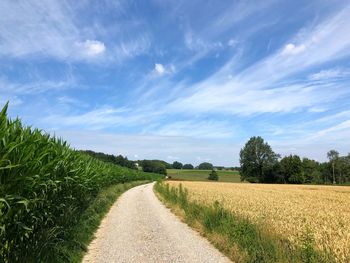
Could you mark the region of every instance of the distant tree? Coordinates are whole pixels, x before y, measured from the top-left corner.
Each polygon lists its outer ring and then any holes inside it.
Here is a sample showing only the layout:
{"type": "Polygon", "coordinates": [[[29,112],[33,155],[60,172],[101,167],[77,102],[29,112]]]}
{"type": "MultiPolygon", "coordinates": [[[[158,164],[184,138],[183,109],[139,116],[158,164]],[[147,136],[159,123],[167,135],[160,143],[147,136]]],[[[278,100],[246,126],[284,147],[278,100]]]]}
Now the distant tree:
{"type": "Polygon", "coordinates": [[[350,154],[347,156],[343,156],[339,157],[338,162],[338,172],[339,176],[338,181],[340,183],[344,183],[348,181],[350,181],[349,179],[350,175],[350,154]]]}
{"type": "Polygon", "coordinates": [[[305,181],[305,183],[315,183],[319,184],[322,183],[321,172],[320,165],[317,161],[306,158],[303,158],[302,161],[302,169],[305,181]]]}
{"type": "Polygon", "coordinates": [[[334,184],[336,183],[335,174],[335,166],[337,161],[339,157],[339,153],[335,150],[330,150],[327,154],[327,156],[332,166],[333,183],[334,184]]]}
{"type": "Polygon", "coordinates": [[[202,162],[204,163],[199,164],[197,168],[199,170],[211,170],[213,169],[213,165],[212,164],[207,162],[202,162]]]}
{"type": "Polygon", "coordinates": [[[183,165],[181,162],[175,161],[174,161],[172,165],[172,168],[175,169],[182,169],[183,165]]]}
{"type": "Polygon", "coordinates": [[[135,162],[128,160],[128,158],[121,155],[115,156],[111,154],[107,154],[100,152],[96,152],[89,150],[82,150],[78,152],[81,152],[87,154],[91,156],[104,162],[107,162],[119,165],[125,167],[133,169],[137,169],[135,162]]]}
{"type": "Polygon", "coordinates": [[[240,172],[242,181],[245,180],[252,182],[272,182],[274,177],[273,173],[273,167],[277,162],[279,157],[272,149],[268,144],[264,142],[263,138],[259,137],[251,137],[245,145],[240,152],[240,160],[241,168],[240,172]]]}
{"type": "Polygon", "coordinates": [[[165,166],[163,165],[159,165],[158,167],[157,165],[154,171],[154,173],[163,174],[163,175],[167,175],[167,171],[165,166]]]}
{"type": "Polygon", "coordinates": [[[302,162],[299,156],[295,155],[289,155],[291,156],[284,157],[280,162],[282,174],[283,174],[285,182],[290,183],[302,184],[305,180],[304,175],[302,169],[302,162]]]}
{"type": "Polygon", "coordinates": [[[162,174],[166,175],[167,174],[165,165],[162,163],[158,161],[148,160],[145,160],[141,161],[142,168],[144,172],[149,172],[162,174]]]}
{"type": "Polygon", "coordinates": [[[217,172],[214,170],[212,170],[209,174],[208,180],[213,180],[218,181],[219,178],[217,172]]]}
{"type": "MultiPolygon", "coordinates": [[[[146,160],[149,161],[159,164],[157,165],[162,165],[167,169],[172,169],[172,164],[170,164],[162,160],[158,160],[154,159],[155,160],[146,160]]],[[[144,166],[142,165],[144,161],[147,161],[145,160],[139,160],[136,162],[138,162],[140,166],[144,166]]]]}
{"type": "Polygon", "coordinates": [[[190,170],[194,169],[194,166],[191,164],[185,164],[183,167],[183,169],[187,169],[190,170]]]}
{"type": "Polygon", "coordinates": [[[322,162],[319,167],[321,174],[322,179],[325,184],[329,183],[327,182],[332,182],[332,167],[331,163],[327,162],[322,162]]]}

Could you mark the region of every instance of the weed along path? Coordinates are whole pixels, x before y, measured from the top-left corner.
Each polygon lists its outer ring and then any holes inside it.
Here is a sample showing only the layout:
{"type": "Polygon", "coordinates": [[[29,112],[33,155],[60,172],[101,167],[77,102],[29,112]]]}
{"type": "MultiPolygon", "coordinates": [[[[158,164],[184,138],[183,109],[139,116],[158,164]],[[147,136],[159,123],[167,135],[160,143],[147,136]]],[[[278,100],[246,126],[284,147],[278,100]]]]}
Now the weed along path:
{"type": "Polygon", "coordinates": [[[207,241],[172,214],[158,199],[153,192],[153,183],[133,188],[124,193],[113,206],[102,223],[96,234],[95,240],[91,243],[85,256],[83,262],[147,262],[207,262],[232,262],[224,256],[207,241]]]}

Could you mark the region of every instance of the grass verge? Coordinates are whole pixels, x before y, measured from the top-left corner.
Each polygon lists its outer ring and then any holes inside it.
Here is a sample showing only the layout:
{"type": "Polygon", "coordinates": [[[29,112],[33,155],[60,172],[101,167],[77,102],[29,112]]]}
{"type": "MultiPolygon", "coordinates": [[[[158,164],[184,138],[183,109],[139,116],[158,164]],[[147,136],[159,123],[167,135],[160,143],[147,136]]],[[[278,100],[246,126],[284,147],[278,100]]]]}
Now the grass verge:
{"type": "Polygon", "coordinates": [[[317,262],[334,262],[334,257],[320,252],[315,249],[312,236],[310,232],[306,231],[300,247],[293,246],[288,240],[276,235],[270,230],[258,225],[254,224],[247,219],[239,216],[222,207],[219,202],[215,202],[211,205],[205,205],[189,200],[188,195],[188,191],[180,184],[179,188],[171,187],[165,183],[156,183],[155,190],[162,201],[166,203],[169,207],[189,225],[198,231],[210,241],[215,246],[235,262],[306,262],[310,263],[317,262]]]}
{"type": "Polygon", "coordinates": [[[87,250],[89,243],[94,239],[94,234],[98,228],[101,222],[119,196],[130,188],[150,182],[151,181],[135,181],[129,183],[121,184],[117,184],[107,187],[100,191],[96,198],[91,203],[81,216],[81,217],[77,224],[67,230],[67,234],[59,245],[58,244],[52,254],[54,256],[51,262],[81,262],[84,255],[87,250]]]}

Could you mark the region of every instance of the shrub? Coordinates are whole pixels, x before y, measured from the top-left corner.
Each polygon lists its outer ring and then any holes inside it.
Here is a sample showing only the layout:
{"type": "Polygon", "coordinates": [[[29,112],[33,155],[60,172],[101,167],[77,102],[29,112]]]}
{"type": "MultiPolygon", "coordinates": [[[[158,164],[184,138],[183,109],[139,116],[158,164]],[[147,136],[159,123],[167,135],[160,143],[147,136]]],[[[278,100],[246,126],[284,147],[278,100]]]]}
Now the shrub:
{"type": "Polygon", "coordinates": [[[214,170],[212,170],[209,175],[208,180],[213,180],[218,181],[219,178],[217,172],[214,170]]]}

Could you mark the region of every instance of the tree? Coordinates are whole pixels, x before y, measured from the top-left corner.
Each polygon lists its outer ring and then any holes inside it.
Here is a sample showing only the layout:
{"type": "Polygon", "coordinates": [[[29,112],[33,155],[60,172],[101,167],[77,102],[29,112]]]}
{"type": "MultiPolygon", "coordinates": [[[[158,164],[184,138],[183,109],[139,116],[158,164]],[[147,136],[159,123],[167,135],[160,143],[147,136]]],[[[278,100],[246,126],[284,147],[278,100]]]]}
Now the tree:
{"type": "Polygon", "coordinates": [[[187,169],[191,170],[195,168],[194,167],[192,164],[185,164],[184,166],[183,164],[183,169],[187,169]]]}
{"type": "Polygon", "coordinates": [[[183,165],[181,162],[175,161],[174,163],[173,161],[172,168],[175,169],[182,169],[183,165]]]}
{"type": "Polygon", "coordinates": [[[259,137],[251,137],[245,145],[240,152],[241,178],[242,181],[245,180],[252,182],[271,182],[273,175],[270,173],[273,172],[273,166],[277,163],[279,155],[273,152],[272,148],[268,144],[264,142],[263,138],[259,137]]]}
{"type": "Polygon", "coordinates": [[[333,183],[334,184],[336,183],[335,174],[335,166],[337,161],[339,157],[339,153],[335,150],[330,150],[327,154],[327,156],[332,166],[333,183]]]}
{"type": "Polygon", "coordinates": [[[305,183],[315,183],[319,184],[322,183],[321,174],[321,169],[320,164],[316,161],[311,159],[305,158],[303,158],[302,161],[302,169],[305,181],[305,183]]]}
{"type": "Polygon", "coordinates": [[[166,175],[167,173],[166,168],[164,164],[158,161],[147,160],[143,160],[142,163],[142,168],[144,172],[149,172],[162,174],[166,175]]]}
{"type": "Polygon", "coordinates": [[[121,155],[115,156],[110,154],[106,154],[101,152],[96,152],[89,150],[81,150],[78,152],[81,152],[89,155],[95,158],[105,162],[109,162],[115,164],[125,167],[133,169],[137,169],[135,163],[135,162],[128,160],[128,158],[121,155]]]}
{"type": "Polygon", "coordinates": [[[212,164],[207,162],[202,162],[204,163],[199,164],[197,168],[199,170],[211,170],[213,169],[213,165],[212,164]]]}
{"type": "Polygon", "coordinates": [[[208,180],[213,180],[218,181],[219,178],[217,172],[214,170],[212,170],[209,175],[208,180]]]}
{"type": "Polygon", "coordinates": [[[305,180],[304,175],[302,171],[302,163],[300,157],[296,155],[289,155],[291,156],[284,157],[280,162],[281,167],[281,171],[284,177],[284,181],[290,183],[294,183],[299,184],[304,183],[305,180]]]}
{"type": "Polygon", "coordinates": [[[350,155],[346,156],[343,156],[339,157],[338,164],[337,163],[339,176],[338,182],[340,183],[344,183],[347,182],[349,178],[348,178],[350,174],[350,155]]]}

